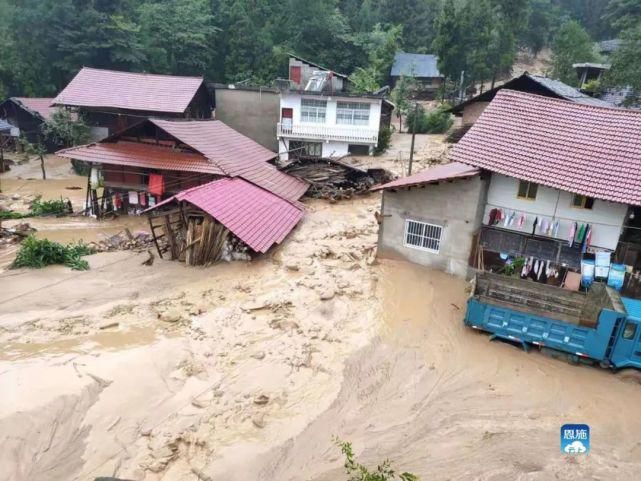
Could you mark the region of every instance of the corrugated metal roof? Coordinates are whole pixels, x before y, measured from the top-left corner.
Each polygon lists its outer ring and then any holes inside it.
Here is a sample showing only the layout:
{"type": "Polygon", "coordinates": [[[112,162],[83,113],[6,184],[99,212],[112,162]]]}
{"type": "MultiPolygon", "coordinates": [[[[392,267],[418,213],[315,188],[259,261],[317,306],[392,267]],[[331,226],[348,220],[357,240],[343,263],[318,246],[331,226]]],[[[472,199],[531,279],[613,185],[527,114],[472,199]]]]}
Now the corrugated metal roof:
{"type": "Polygon", "coordinates": [[[48,120],[51,116],[54,111],[55,111],[55,107],[52,106],[53,98],[39,98],[17,97],[12,97],[11,99],[20,103],[27,109],[31,111],[36,113],[41,116],[43,120],[48,120]]]}
{"type": "Polygon", "coordinates": [[[432,167],[407,177],[397,179],[389,183],[373,187],[372,191],[393,189],[398,188],[435,183],[440,181],[457,179],[471,177],[480,174],[480,170],[474,167],[464,164],[456,162],[445,164],[432,167]]]}
{"type": "Polygon", "coordinates": [[[564,99],[583,104],[588,105],[607,107],[612,105],[604,101],[587,95],[577,89],[557,80],[542,76],[527,74],[526,75],[530,78],[541,85],[553,92],[564,99]]]}
{"type": "Polygon", "coordinates": [[[206,212],[226,227],[236,236],[256,252],[264,253],[275,244],[281,243],[303,217],[303,208],[298,202],[293,203],[283,199],[240,178],[224,178],[196,187],[181,192],[157,205],[154,209],[173,200],[189,202],[206,212]]]}
{"type": "Polygon", "coordinates": [[[626,204],[641,205],[641,111],[590,106],[509,90],[501,90],[468,132],[450,152],[451,160],[542,185],[596,198],[626,204]]]}
{"type": "Polygon", "coordinates": [[[399,76],[426,77],[430,78],[438,77],[442,77],[437,66],[438,59],[435,55],[427,54],[415,54],[411,53],[397,52],[391,69],[391,76],[399,76]]]}
{"type": "Polygon", "coordinates": [[[151,122],[174,137],[198,151],[220,167],[229,177],[241,177],[282,197],[292,200],[298,200],[308,188],[308,184],[297,178],[282,172],[266,161],[276,158],[276,154],[219,121],[214,120],[200,121],[174,121],[155,119],[151,119],[151,122]]]}
{"type": "Polygon", "coordinates": [[[100,108],[114,108],[155,112],[183,113],[186,109],[203,82],[203,77],[186,77],[140,73],[134,73],[97,69],[84,67],[54,100],[52,104],[100,108]]]}
{"type": "Polygon", "coordinates": [[[177,151],[171,148],[133,142],[118,141],[114,143],[98,143],[66,149],[56,152],[59,156],[67,158],[113,165],[121,165],[175,171],[180,171],[206,173],[218,175],[226,175],[221,169],[202,155],[177,151]]]}
{"type": "Polygon", "coordinates": [[[608,40],[598,42],[598,49],[600,53],[609,54],[613,53],[619,49],[622,43],[621,39],[612,39],[608,40]]]}

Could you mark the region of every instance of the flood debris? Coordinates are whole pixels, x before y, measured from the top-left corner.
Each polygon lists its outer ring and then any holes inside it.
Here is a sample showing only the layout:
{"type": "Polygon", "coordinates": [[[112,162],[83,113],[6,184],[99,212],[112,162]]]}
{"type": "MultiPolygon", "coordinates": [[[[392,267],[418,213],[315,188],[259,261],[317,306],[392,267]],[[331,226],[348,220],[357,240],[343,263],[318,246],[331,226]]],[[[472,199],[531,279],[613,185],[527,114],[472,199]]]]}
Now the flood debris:
{"type": "Polygon", "coordinates": [[[24,222],[8,228],[4,227],[0,227],[0,246],[22,242],[26,238],[30,235],[37,231],[28,223],[24,222]]]}
{"type": "MultiPolygon", "coordinates": [[[[133,234],[127,227],[124,230],[105,239],[88,244],[97,252],[107,252],[121,250],[131,250],[139,252],[147,251],[154,246],[154,241],[152,235],[146,231],[137,231],[133,234]]],[[[153,264],[153,254],[147,261],[149,265],[153,264]]]]}
{"type": "Polygon", "coordinates": [[[386,183],[394,179],[394,174],[382,168],[374,168],[364,169],[350,165],[339,160],[325,158],[299,157],[282,169],[289,174],[304,179],[311,185],[306,195],[310,197],[334,200],[348,199],[353,196],[367,193],[371,187],[379,184],[386,183]]]}

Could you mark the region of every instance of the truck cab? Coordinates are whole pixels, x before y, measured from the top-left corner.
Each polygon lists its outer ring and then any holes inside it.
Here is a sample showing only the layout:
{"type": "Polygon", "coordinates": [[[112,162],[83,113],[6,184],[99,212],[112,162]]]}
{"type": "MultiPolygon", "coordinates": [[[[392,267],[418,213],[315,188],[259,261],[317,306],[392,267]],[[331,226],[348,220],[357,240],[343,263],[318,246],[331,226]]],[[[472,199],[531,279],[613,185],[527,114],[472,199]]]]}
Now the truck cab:
{"type": "Polygon", "coordinates": [[[617,368],[627,368],[631,367],[641,369],[641,301],[627,298],[621,298],[627,313],[626,318],[622,320],[615,335],[614,345],[610,357],[610,361],[613,366],[617,368]]]}

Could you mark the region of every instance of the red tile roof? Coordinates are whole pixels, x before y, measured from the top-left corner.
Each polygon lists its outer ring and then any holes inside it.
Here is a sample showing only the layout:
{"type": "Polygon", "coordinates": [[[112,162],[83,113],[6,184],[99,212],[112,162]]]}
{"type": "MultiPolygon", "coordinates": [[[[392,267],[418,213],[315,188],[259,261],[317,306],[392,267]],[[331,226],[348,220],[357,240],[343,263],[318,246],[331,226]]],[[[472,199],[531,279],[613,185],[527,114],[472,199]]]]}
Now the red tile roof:
{"type": "Polygon", "coordinates": [[[373,187],[371,191],[392,189],[439,182],[440,181],[471,177],[479,174],[480,170],[465,164],[453,162],[448,164],[440,165],[432,167],[407,177],[397,179],[389,183],[373,187]]]}
{"type": "Polygon", "coordinates": [[[450,152],[451,160],[542,185],[605,200],[641,206],[641,111],[589,106],[508,90],[501,90],[469,131],[450,152]]]}
{"type": "Polygon", "coordinates": [[[275,158],[276,154],[217,120],[192,121],[151,119],[150,121],[163,130],[201,153],[218,166],[230,177],[241,177],[261,187],[282,197],[292,200],[297,200],[304,194],[308,187],[307,183],[297,178],[280,171],[274,166],[266,162],[275,158]]]}
{"type": "Polygon", "coordinates": [[[114,108],[155,112],[184,113],[203,81],[203,77],[185,77],[139,73],[134,73],[97,69],[84,67],[58,95],[52,102],[56,105],[67,105],[72,106],[114,108]]]}
{"type": "Polygon", "coordinates": [[[41,116],[44,120],[48,120],[51,116],[55,109],[52,105],[53,98],[38,98],[16,97],[11,98],[20,103],[29,110],[35,112],[41,116]]]}
{"type": "Polygon", "coordinates": [[[255,251],[263,253],[275,244],[282,242],[285,238],[303,217],[303,208],[298,202],[293,203],[283,199],[240,178],[225,178],[183,191],[155,206],[151,210],[174,200],[188,202],[198,207],[209,214],[230,230],[235,235],[255,251]]]}
{"type": "Polygon", "coordinates": [[[115,143],[99,143],[61,150],[56,154],[62,157],[90,162],[167,170],[206,173],[218,175],[225,175],[220,169],[203,156],[198,154],[180,152],[171,148],[132,142],[119,141],[115,143]]]}

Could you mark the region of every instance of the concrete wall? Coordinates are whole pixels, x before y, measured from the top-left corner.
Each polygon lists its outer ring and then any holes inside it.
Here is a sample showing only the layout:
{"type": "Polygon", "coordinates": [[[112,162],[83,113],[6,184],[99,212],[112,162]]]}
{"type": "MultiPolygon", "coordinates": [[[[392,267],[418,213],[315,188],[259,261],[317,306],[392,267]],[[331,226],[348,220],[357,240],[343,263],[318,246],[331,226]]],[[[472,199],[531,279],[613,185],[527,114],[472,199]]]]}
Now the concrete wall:
{"type": "Polygon", "coordinates": [[[279,120],[280,113],[279,106],[280,101],[279,94],[273,91],[264,91],[222,88],[215,88],[216,101],[215,118],[223,122],[232,128],[243,134],[272,151],[277,152],[279,147],[276,135],[277,124],[279,120]]]}
{"type": "Polygon", "coordinates": [[[473,102],[465,107],[463,110],[462,121],[463,125],[471,125],[476,122],[476,121],[485,109],[489,104],[489,102],[473,102]]]}
{"type": "MultiPolygon", "coordinates": [[[[343,142],[324,141],[322,144],[322,157],[333,157],[335,158],[344,156],[349,154],[348,148],[350,144],[343,142]]],[[[284,139],[279,140],[279,158],[284,161],[289,160],[288,152],[290,149],[289,145],[290,139],[284,139]]],[[[321,141],[301,139],[302,142],[318,143],[321,141]]]]}
{"type": "MultiPolygon", "coordinates": [[[[301,80],[300,84],[295,84],[297,88],[304,89],[306,86],[309,80],[315,71],[328,71],[328,70],[313,66],[295,58],[291,57],[289,59],[289,80],[292,80],[291,75],[291,67],[296,66],[301,68],[301,80]]],[[[334,76],[332,78],[332,86],[330,90],[337,91],[342,91],[346,88],[346,83],[342,77],[334,76]]]]}
{"type": "Polygon", "coordinates": [[[481,223],[487,190],[487,181],[478,176],[468,179],[384,192],[382,206],[383,220],[379,229],[378,254],[382,257],[402,258],[409,261],[439,269],[451,274],[467,277],[469,268],[468,264],[473,238],[481,223]],[[405,223],[407,219],[430,223],[442,226],[443,230],[439,253],[434,253],[412,247],[405,246],[405,223]]]}
{"type": "Polygon", "coordinates": [[[627,213],[628,205],[604,201],[596,199],[591,210],[578,208],[572,206],[573,195],[569,192],[561,191],[539,185],[536,198],[532,200],[521,199],[517,198],[519,181],[515,178],[494,174],[491,179],[483,221],[487,223],[489,219],[489,211],[494,208],[501,208],[509,212],[515,211],[526,215],[526,222],[521,230],[515,224],[506,228],[520,232],[531,233],[534,220],[537,216],[540,222],[543,218],[553,222],[559,220],[558,239],[568,240],[571,225],[575,222],[589,224],[593,226],[592,241],[591,246],[612,250],[616,249],[620,234],[627,213]]]}

